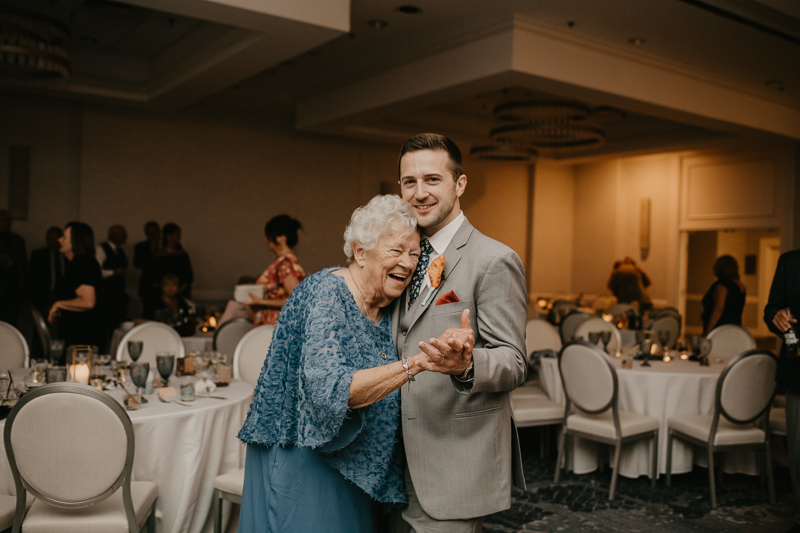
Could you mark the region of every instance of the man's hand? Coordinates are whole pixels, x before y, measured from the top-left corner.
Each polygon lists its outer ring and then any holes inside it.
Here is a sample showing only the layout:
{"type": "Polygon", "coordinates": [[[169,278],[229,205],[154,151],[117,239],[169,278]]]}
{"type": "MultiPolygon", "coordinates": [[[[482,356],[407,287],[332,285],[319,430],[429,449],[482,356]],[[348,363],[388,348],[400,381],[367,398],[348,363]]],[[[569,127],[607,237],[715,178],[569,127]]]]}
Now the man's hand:
{"type": "Polygon", "coordinates": [[[787,332],[791,325],[797,322],[796,318],[791,318],[789,314],[786,309],[782,309],[777,312],[772,321],[775,326],[782,332],[787,332]]]}
{"type": "Polygon", "coordinates": [[[438,338],[430,338],[430,343],[420,342],[419,346],[423,353],[428,357],[428,361],[419,363],[425,370],[459,376],[466,370],[472,361],[472,352],[474,345],[474,332],[471,327],[468,308],[461,314],[461,328],[449,328],[438,338]]]}

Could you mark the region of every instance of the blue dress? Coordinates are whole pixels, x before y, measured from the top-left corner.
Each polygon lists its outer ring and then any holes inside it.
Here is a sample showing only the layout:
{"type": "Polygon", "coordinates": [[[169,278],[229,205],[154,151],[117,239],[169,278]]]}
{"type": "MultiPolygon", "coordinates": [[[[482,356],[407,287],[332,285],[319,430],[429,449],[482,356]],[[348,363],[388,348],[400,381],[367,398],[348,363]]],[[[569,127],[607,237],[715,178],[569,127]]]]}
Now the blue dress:
{"type": "Polygon", "coordinates": [[[398,359],[392,339],[389,312],[384,314],[379,324],[373,324],[358,308],[343,278],[328,269],[308,277],[294,291],[282,310],[248,416],[238,436],[247,446],[244,489],[238,532],[297,532],[318,531],[352,533],[378,532],[380,517],[378,503],[403,504],[406,500],[402,477],[402,455],[399,449],[399,390],[370,406],[354,410],[348,409],[349,389],[355,371],[392,363],[398,359]]]}

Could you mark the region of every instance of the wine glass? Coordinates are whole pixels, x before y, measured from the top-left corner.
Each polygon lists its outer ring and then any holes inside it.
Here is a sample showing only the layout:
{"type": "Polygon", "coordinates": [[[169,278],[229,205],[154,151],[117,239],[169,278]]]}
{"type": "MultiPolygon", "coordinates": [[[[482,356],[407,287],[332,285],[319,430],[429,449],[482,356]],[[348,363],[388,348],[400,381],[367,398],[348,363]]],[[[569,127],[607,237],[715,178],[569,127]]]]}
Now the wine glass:
{"type": "Polygon", "coordinates": [[[156,354],[156,359],[157,369],[162,379],[164,386],[167,386],[170,377],[173,371],[175,363],[175,355],[171,353],[160,352],[156,354]]]}
{"type": "Polygon", "coordinates": [[[670,338],[670,332],[667,330],[658,331],[658,341],[660,346],[663,351],[667,351],[670,338]]]}
{"type": "Polygon", "coordinates": [[[588,334],[589,340],[589,342],[593,345],[597,346],[598,342],[600,339],[600,332],[589,332],[588,334]]]}
{"type": "Polygon", "coordinates": [[[33,383],[44,383],[44,375],[45,371],[48,366],[48,362],[47,359],[41,359],[37,358],[31,360],[31,367],[33,371],[33,383]]]}
{"type": "Polygon", "coordinates": [[[644,362],[639,366],[646,367],[650,367],[649,358],[652,344],[650,340],[647,339],[642,342],[642,347],[644,362]]]}
{"type": "MultiPolygon", "coordinates": [[[[146,384],[150,368],[149,362],[144,362],[142,363],[132,363],[129,368],[131,380],[137,388],[137,394],[141,394],[141,390],[146,384]]],[[[149,403],[146,399],[142,397],[142,403],[149,403]]]]}
{"type": "Polygon", "coordinates": [[[129,354],[132,361],[135,362],[138,360],[142,353],[143,349],[143,341],[128,341],[127,345],[129,354]]]}
{"type": "Polygon", "coordinates": [[[602,331],[601,334],[601,340],[603,344],[604,350],[607,354],[608,352],[608,346],[611,340],[612,332],[610,331],[602,331]]]}
{"type": "Polygon", "coordinates": [[[704,338],[700,345],[700,355],[699,360],[701,366],[709,366],[708,356],[711,352],[712,344],[710,339],[704,338]]]}

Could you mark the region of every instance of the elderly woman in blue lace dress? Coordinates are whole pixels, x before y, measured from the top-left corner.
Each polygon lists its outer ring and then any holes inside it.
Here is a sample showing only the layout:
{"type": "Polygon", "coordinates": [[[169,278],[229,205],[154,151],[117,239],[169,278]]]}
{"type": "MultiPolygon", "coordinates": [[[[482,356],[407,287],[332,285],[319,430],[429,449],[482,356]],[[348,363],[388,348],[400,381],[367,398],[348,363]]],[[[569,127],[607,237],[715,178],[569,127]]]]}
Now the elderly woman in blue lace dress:
{"type": "MultiPolygon", "coordinates": [[[[436,369],[437,349],[427,344],[422,352],[400,362],[392,340],[390,313],[387,306],[405,290],[415,270],[420,251],[420,240],[412,209],[397,196],[378,196],[354,212],[345,233],[344,250],[350,266],[324,270],[307,278],[292,293],[281,313],[258,384],[251,409],[238,437],[248,445],[239,532],[319,532],[368,533],[381,529],[381,504],[398,505],[406,503],[399,435],[399,388],[419,372],[436,369]]],[[[449,330],[440,338],[456,349],[472,349],[471,330],[449,330]]],[[[433,340],[432,345],[447,349],[433,340]]]]}

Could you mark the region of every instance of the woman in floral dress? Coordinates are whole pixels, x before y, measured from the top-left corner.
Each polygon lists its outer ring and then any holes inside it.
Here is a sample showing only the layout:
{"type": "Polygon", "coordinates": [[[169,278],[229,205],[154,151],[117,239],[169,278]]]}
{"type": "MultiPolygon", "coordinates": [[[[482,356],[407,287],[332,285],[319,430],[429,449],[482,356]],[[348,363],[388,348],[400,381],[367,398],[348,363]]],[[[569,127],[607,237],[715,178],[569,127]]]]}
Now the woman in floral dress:
{"type": "Polygon", "coordinates": [[[279,215],[269,220],[265,227],[265,234],[268,247],[278,258],[257,278],[256,283],[265,286],[264,295],[261,299],[250,293],[252,300],[245,303],[251,307],[254,313],[254,325],[276,325],[281,309],[295,288],[307,275],[292,250],[298,244],[298,230],[302,229],[301,222],[287,215],[279,215]]]}

